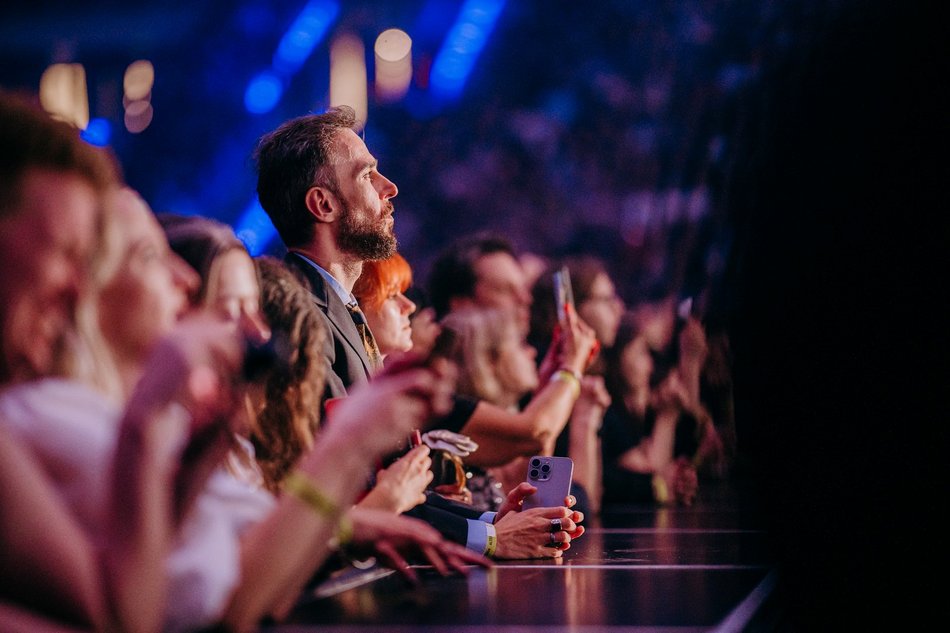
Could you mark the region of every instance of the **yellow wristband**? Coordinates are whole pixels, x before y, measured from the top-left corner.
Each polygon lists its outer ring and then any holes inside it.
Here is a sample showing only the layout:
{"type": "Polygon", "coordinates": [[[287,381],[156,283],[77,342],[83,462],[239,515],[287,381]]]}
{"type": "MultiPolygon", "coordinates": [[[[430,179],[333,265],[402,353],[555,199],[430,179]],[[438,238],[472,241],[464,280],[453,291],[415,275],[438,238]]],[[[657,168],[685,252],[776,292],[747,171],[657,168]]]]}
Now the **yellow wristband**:
{"type": "Polygon", "coordinates": [[[339,506],[317,487],[311,478],[298,471],[291,471],[284,480],[284,489],[311,508],[319,515],[328,519],[337,521],[338,529],[335,538],[335,546],[343,546],[351,541],[353,533],[353,527],[349,517],[343,514],[339,506]]]}
{"type": "Polygon", "coordinates": [[[485,550],[484,554],[489,557],[495,553],[497,546],[497,534],[496,529],[492,523],[486,523],[487,537],[485,550]]]}
{"type": "Polygon", "coordinates": [[[571,384],[574,395],[575,398],[579,397],[581,389],[580,379],[576,373],[565,369],[559,369],[554,372],[550,378],[551,382],[558,381],[564,381],[571,384]]]}

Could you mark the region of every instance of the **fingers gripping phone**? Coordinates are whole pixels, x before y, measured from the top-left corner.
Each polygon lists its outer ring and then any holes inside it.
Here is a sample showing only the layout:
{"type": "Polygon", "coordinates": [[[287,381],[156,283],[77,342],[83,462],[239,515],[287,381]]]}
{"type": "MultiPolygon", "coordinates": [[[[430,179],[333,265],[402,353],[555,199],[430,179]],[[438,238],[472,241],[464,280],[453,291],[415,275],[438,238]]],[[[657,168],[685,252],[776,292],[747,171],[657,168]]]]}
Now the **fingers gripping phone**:
{"type": "Polygon", "coordinates": [[[566,266],[562,266],[561,268],[553,273],[554,289],[555,299],[558,321],[563,325],[567,318],[567,306],[574,310],[574,299],[570,274],[569,270],[566,266]]]}
{"type": "Polygon", "coordinates": [[[564,506],[566,497],[570,494],[573,471],[573,462],[569,457],[534,456],[529,460],[526,481],[537,488],[537,492],[525,498],[523,508],[564,506]]]}

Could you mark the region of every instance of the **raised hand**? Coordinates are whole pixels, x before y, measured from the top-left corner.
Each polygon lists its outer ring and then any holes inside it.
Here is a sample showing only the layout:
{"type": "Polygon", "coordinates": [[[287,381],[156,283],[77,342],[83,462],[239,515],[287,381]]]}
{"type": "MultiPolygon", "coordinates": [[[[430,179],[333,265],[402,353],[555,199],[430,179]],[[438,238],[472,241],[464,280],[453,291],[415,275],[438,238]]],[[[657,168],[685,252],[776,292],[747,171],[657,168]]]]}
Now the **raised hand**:
{"type": "Polygon", "coordinates": [[[385,469],[378,472],[375,486],[360,502],[360,507],[386,510],[398,514],[402,513],[425,501],[425,490],[433,478],[429,446],[421,445],[412,449],[385,469]]]}

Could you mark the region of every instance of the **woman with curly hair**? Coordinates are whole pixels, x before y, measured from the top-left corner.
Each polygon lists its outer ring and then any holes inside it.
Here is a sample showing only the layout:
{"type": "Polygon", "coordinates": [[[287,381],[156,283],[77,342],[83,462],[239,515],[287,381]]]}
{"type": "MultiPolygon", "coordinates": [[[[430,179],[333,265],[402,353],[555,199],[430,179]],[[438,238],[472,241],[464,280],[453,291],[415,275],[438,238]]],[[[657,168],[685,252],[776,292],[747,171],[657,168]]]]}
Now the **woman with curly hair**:
{"type": "Polygon", "coordinates": [[[325,370],[321,355],[324,333],[310,295],[300,280],[280,261],[268,256],[255,259],[260,281],[261,311],[271,330],[272,344],[283,361],[271,365],[256,382],[251,397],[254,413],[251,431],[251,438],[265,487],[275,493],[280,489],[280,483],[303,453],[312,448],[319,421],[319,410],[325,370]]]}

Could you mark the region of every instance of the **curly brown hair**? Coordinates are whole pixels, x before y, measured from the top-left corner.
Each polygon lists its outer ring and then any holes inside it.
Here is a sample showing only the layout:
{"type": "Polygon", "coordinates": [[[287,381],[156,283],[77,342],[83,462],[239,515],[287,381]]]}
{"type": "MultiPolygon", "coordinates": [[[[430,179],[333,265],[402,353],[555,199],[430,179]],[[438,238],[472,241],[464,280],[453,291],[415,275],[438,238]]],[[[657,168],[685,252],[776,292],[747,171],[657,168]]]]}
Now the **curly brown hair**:
{"type": "Polygon", "coordinates": [[[270,328],[277,350],[285,358],[263,377],[264,405],[256,416],[256,426],[251,435],[257,460],[267,488],[273,492],[279,491],[283,480],[306,450],[312,447],[319,423],[320,399],[324,387],[325,365],[321,355],[325,334],[317,308],[305,283],[277,259],[264,256],[255,259],[261,283],[261,308],[270,328]]]}

